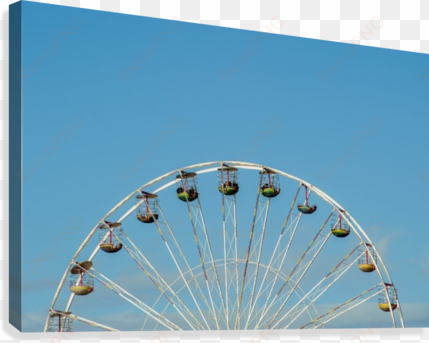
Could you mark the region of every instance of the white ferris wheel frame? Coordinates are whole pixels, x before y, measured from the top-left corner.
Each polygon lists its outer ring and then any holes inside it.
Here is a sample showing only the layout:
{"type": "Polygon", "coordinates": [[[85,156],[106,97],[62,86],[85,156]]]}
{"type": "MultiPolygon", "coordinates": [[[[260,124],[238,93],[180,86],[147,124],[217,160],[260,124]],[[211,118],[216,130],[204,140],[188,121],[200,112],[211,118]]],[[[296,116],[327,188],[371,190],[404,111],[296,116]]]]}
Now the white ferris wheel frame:
{"type": "MultiPolygon", "coordinates": [[[[371,253],[369,256],[374,264],[381,267],[384,272],[384,276],[378,267],[375,269],[379,276],[382,284],[394,285],[389,272],[381,256],[372,242],[366,233],[358,223],[344,207],[318,188],[306,181],[277,169],[271,167],[253,163],[237,161],[217,161],[191,165],[171,171],[150,181],[139,187],[124,198],[109,211],[93,228],[84,240],[73,256],[65,271],[56,291],[50,307],[44,330],[46,332],[49,326],[49,319],[51,314],[57,311],[53,309],[64,286],[71,267],[76,264],[76,259],[89,242],[96,232],[100,224],[105,223],[108,218],[137,194],[141,194],[141,191],[148,187],[158,183],[182,171],[195,170],[195,174],[199,175],[211,172],[215,172],[224,165],[232,166],[238,169],[261,171],[267,169],[279,175],[298,182],[302,185],[306,186],[310,191],[315,193],[323,200],[332,206],[335,212],[341,210],[348,214],[343,218],[362,242],[371,246],[372,250],[376,257],[377,263],[371,253]]],[[[400,320],[400,327],[404,328],[405,326],[398,295],[392,286],[395,297],[400,320]]],[[[393,327],[396,327],[396,322],[387,288],[384,290],[389,306],[393,327]]],[[[85,319],[80,321],[96,326],[108,331],[117,331],[117,330],[89,320],[85,319]]],[[[174,180],[166,183],[151,193],[156,194],[165,189],[174,185],[178,181],[174,180]]],[[[138,205],[133,205],[117,222],[121,222],[135,211],[138,205]]],[[[75,294],[71,293],[66,307],[63,312],[68,312],[74,300],[75,294]]],[[[87,261],[92,261],[100,249],[99,243],[97,245],[87,261]]],[[[82,318],[75,315],[70,315],[71,318],[80,319],[82,318]]]]}

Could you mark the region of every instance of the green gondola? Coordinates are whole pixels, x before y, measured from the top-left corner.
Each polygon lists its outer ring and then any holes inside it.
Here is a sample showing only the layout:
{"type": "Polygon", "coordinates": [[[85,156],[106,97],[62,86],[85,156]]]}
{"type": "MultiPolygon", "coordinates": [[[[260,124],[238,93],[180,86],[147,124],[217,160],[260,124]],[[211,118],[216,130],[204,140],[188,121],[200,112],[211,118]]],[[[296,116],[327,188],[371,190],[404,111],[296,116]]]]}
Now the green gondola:
{"type": "Polygon", "coordinates": [[[280,194],[280,188],[277,189],[273,187],[261,187],[261,194],[266,197],[269,198],[273,198],[280,194]]]}
{"type": "Polygon", "coordinates": [[[187,191],[178,189],[180,190],[177,191],[177,195],[179,199],[185,202],[187,201],[191,202],[197,199],[199,194],[198,193],[198,192],[191,190],[187,191]]]}
{"type": "Polygon", "coordinates": [[[219,192],[229,196],[231,195],[235,195],[239,190],[239,188],[238,184],[234,183],[229,184],[231,185],[226,185],[226,182],[225,184],[218,187],[219,192]]]}
{"type": "Polygon", "coordinates": [[[311,206],[303,204],[299,204],[297,207],[300,212],[304,214],[309,214],[313,213],[317,210],[317,206],[315,205],[311,206]]]}
{"type": "Polygon", "coordinates": [[[343,228],[340,228],[336,227],[331,230],[333,235],[335,235],[337,237],[342,238],[348,236],[350,234],[350,230],[347,230],[343,228]]]}

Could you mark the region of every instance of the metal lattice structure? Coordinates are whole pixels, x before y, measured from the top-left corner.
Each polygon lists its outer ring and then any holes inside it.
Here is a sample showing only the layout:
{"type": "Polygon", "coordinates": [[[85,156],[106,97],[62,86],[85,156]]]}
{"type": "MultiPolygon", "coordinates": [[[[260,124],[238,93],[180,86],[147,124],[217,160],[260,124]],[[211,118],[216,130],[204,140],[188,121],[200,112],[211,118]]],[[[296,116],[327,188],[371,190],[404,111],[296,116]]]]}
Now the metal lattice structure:
{"type": "Polygon", "coordinates": [[[45,326],[45,331],[53,331],[55,327],[72,327],[68,320],[75,320],[103,330],[120,331],[95,320],[84,319],[71,311],[76,296],[97,292],[93,282],[113,292],[112,297],[121,298],[139,310],[144,318],[142,325],[134,330],[234,330],[253,329],[320,328],[378,296],[378,307],[390,317],[392,327],[405,327],[398,297],[391,278],[381,256],[363,229],[347,211],[328,195],[308,182],[270,167],[244,162],[221,161],[198,164],[172,171],[141,186],[118,203],[95,225],[71,259],[56,291],[45,326]],[[94,258],[104,252],[117,253],[129,255],[129,263],[136,263],[146,283],[152,285],[159,294],[156,298],[139,298],[100,271],[94,258]],[[321,313],[317,301],[330,289],[342,281],[352,267],[360,268],[363,278],[370,273],[377,276],[376,284],[321,313]],[[159,263],[142,251],[125,224],[127,218],[135,215],[142,226],[150,227],[159,234],[163,243],[163,259],[170,261],[172,268],[168,272],[159,267],[159,263]],[[304,286],[303,280],[308,279],[324,248],[332,236],[347,240],[353,236],[357,244],[324,274],[304,286]],[[159,200],[174,195],[174,188],[179,208],[189,217],[187,236],[178,236],[159,200]],[[207,212],[203,211],[204,188],[196,178],[213,179],[213,187],[217,189],[221,224],[206,220],[207,212]],[[244,187],[255,189],[255,205],[248,225],[240,232],[238,220],[244,216],[237,213],[240,193],[244,187]],[[295,238],[303,233],[299,226],[317,211],[322,220],[309,243],[294,257],[295,238]],[[275,235],[267,233],[272,204],[280,199],[281,229],[275,235]],[[255,174],[255,184],[239,184],[238,172],[246,172],[255,174]],[[297,185],[296,190],[280,190],[283,177],[297,185]],[[57,311],[59,296],[72,290],[64,307],[57,311]],[[96,239],[96,245],[89,257],[83,258],[81,252],[96,239]],[[310,206],[308,201],[310,194],[323,202],[324,206],[310,206]],[[74,277],[69,289],[65,288],[67,278],[70,274],[74,277]],[[302,193],[306,196],[303,203],[296,202],[302,193]],[[194,242],[194,248],[189,248],[190,242],[194,242]],[[293,202],[284,202],[287,197],[293,202]]]}

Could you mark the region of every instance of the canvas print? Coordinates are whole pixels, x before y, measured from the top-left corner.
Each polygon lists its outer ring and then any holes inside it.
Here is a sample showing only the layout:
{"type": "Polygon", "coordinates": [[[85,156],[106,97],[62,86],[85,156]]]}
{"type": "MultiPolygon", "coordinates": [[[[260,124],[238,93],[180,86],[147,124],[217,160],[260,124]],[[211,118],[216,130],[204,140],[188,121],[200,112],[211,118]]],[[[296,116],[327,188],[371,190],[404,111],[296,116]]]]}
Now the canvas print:
{"type": "MultiPolygon", "coordinates": [[[[429,249],[427,223],[429,164],[427,156],[429,117],[427,113],[427,55],[184,22],[174,17],[167,20],[29,2],[18,2],[10,6],[10,322],[22,332],[231,330],[258,330],[429,327],[427,287],[429,279],[429,249]]],[[[379,30],[381,23],[374,18],[367,29],[379,30]]]]}

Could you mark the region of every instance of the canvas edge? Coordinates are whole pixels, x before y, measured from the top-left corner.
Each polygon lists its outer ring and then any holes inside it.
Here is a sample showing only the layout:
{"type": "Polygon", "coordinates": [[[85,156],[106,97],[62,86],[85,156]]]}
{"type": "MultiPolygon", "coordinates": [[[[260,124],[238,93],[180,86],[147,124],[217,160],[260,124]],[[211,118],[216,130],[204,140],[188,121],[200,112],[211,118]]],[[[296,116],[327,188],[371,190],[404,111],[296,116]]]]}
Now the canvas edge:
{"type": "Polygon", "coordinates": [[[10,243],[9,256],[9,323],[21,332],[22,330],[22,217],[22,185],[21,181],[22,149],[22,79],[20,76],[22,60],[22,1],[9,5],[9,90],[9,140],[9,182],[10,186],[9,197],[9,233],[10,243]]]}

